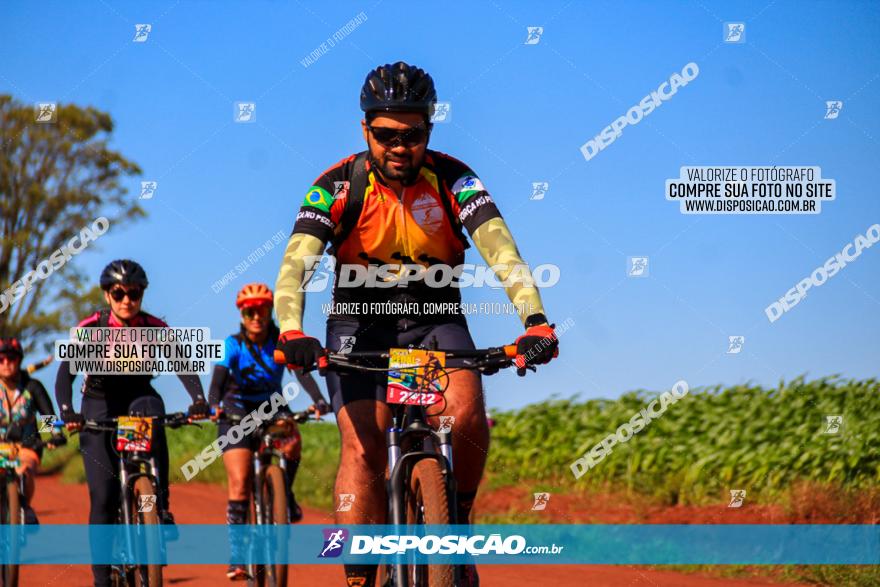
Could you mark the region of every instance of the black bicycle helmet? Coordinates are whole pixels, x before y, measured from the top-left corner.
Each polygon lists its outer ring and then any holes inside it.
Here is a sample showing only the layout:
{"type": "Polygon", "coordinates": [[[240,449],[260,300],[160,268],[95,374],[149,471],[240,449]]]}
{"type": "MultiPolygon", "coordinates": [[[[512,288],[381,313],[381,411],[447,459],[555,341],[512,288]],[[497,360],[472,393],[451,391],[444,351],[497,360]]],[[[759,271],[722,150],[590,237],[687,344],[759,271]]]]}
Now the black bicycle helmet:
{"type": "Polygon", "coordinates": [[[14,355],[21,359],[23,358],[23,350],[21,345],[17,338],[13,337],[0,337],[0,354],[9,355],[14,355]]]}
{"type": "Polygon", "coordinates": [[[115,260],[108,264],[102,272],[100,279],[100,285],[103,290],[107,291],[113,286],[119,284],[128,286],[132,285],[144,288],[148,287],[148,280],[144,269],[137,263],[131,260],[123,259],[125,260],[115,260]]]}
{"type": "Polygon", "coordinates": [[[386,64],[378,67],[367,75],[360,96],[360,107],[366,113],[396,111],[421,113],[427,116],[432,116],[437,96],[433,81],[430,75],[420,68],[399,61],[393,64],[386,64]]]}

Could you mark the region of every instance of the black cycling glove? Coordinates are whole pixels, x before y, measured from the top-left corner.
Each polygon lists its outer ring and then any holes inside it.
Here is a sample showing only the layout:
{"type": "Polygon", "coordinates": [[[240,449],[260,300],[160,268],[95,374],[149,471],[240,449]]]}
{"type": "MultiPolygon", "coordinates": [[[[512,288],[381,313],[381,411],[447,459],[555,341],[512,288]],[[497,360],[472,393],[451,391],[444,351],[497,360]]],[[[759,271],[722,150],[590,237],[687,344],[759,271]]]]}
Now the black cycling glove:
{"type": "Polygon", "coordinates": [[[312,337],[307,336],[301,331],[288,331],[280,335],[277,346],[284,354],[285,360],[287,364],[299,368],[312,369],[316,364],[319,358],[324,354],[324,350],[319,341],[312,337]]]}

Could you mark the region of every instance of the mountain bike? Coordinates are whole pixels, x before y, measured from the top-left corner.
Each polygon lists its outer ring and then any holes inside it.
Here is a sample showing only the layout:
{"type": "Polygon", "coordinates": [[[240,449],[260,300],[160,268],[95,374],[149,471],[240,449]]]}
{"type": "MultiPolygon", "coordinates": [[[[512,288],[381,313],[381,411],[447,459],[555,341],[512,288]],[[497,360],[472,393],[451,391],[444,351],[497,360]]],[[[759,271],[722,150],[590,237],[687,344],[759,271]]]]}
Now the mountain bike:
{"type": "MultiPolygon", "coordinates": [[[[24,518],[24,508],[26,503],[25,492],[25,478],[17,473],[16,469],[19,465],[18,456],[19,447],[24,446],[19,442],[2,441],[0,445],[0,524],[7,525],[22,525],[24,518]]],[[[18,587],[18,565],[11,564],[0,566],[0,587],[18,587]]],[[[66,438],[62,436],[53,434],[52,438],[48,440],[40,439],[27,447],[34,449],[45,447],[52,448],[66,444],[66,438]]],[[[8,546],[11,557],[15,560],[24,539],[24,533],[14,531],[9,533],[11,542],[8,546]]]]}
{"type": "MultiPolygon", "coordinates": [[[[288,500],[286,481],[287,477],[286,462],[280,449],[283,443],[294,435],[294,425],[308,422],[313,414],[309,410],[295,413],[285,412],[269,420],[262,422],[255,433],[260,440],[252,461],[252,487],[249,511],[249,523],[261,526],[277,524],[288,525],[291,519],[291,505],[288,500]]],[[[247,567],[248,576],[247,587],[285,587],[287,583],[287,564],[265,564],[249,563],[247,567]]],[[[248,546],[255,552],[272,548],[271,543],[252,542],[248,546]]],[[[220,417],[234,424],[240,422],[244,416],[232,415],[223,413],[220,417]]]]}
{"type": "Polygon", "coordinates": [[[116,432],[115,449],[119,457],[121,496],[118,513],[117,523],[126,526],[122,548],[122,564],[111,565],[111,581],[114,587],[153,587],[162,585],[162,563],[137,564],[137,560],[157,560],[165,548],[163,532],[138,532],[139,527],[161,524],[161,501],[157,499],[160,478],[156,461],[151,451],[154,426],[176,428],[186,425],[198,426],[185,413],[179,412],[160,416],[122,416],[101,420],[86,419],[82,429],[116,432]],[[135,536],[142,536],[142,540],[135,540],[135,536]]]}
{"type": "MultiPolygon", "coordinates": [[[[452,430],[442,427],[436,430],[428,424],[428,416],[439,416],[443,409],[429,414],[428,408],[441,403],[445,409],[443,393],[448,385],[450,372],[465,369],[489,373],[512,366],[516,353],[516,345],[474,350],[437,350],[435,340],[432,349],[390,349],[383,351],[354,351],[344,354],[327,352],[319,359],[317,367],[322,375],[328,371],[385,372],[390,376],[386,401],[392,410],[392,423],[386,434],[388,460],[386,485],[388,498],[387,509],[389,523],[395,525],[447,525],[456,523],[456,493],[453,473],[452,430]],[[461,360],[461,366],[446,368],[444,362],[449,359],[461,360]]],[[[448,564],[423,565],[396,563],[381,565],[377,584],[398,587],[451,587],[458,582],[459,567],[448,564]]],[[[275,362],[286,362],[282,351],[276,350],[274,356],[275,362]]],[[[520,368],[517,373],[525,375],[525,368],[520,368]]]]}

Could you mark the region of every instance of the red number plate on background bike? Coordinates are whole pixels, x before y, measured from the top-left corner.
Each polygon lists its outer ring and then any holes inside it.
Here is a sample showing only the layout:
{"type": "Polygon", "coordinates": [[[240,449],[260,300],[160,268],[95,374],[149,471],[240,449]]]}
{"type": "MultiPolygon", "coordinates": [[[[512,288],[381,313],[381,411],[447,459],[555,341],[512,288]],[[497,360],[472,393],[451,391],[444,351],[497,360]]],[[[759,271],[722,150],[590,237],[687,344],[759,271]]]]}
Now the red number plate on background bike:
{"type": "Polygon", "coordinates": [[[151,448],[151,444],[153,424],[153,418],[149,417],[128,417],[118,417],[116,448],[117,451],[135,452],[148,452],[151,448]]]}
{"type": "Polygon", "coordinates": [[[439,379],[443,373],[445,365],[445,353],[418,349],[390,349],[389,371],[386,398],[386,402],[390,404],[422,405],[426,406],[435,404],[441,401],[442,389],[439,379]]]}

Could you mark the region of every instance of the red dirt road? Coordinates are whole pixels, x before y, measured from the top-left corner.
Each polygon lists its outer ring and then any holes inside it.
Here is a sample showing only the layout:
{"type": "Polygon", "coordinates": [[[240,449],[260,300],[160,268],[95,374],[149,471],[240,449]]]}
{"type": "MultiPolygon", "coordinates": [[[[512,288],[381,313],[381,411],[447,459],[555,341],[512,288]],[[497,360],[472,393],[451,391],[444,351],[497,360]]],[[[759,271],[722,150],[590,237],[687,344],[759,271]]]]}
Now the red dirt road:
{"type": "MultiPolygon", "coordinates": [[[[480,567],[481,584],[487,587],[512,585],[618,587],[723,587],[773,585],[770,581],[714,578],[698,575],[661,571],[635,566],[565,566],[525,565],[509,566],[487,565],[480,567]]],[[[88,497],[86,486],[62,484],[56,476],[41,476],[38,481],[34,505],[42,524],[87,523],[88,497]]],[[[225,518],[226,499],[224,489],[216,485],[190,483],[172,486],[172,509],[179,524],[222,523],[225,518]]],[[[82,565],[52,566],[46,565],[22,566],[20,585],[24,587],[42,586],[63,587],[86,587],[92,585],[90,567],[82,565]]],[[[176,565],[165,568],[166,584],[184,587],[205,587],[227,584],[224,565],[176,565]]],[[[344,585],[340,567],[316,565],[312,566],[291,566],[291,586],[344,585]]],[[[306,509],[303,523],[312,524],[332,523],[332,518],[321,511],[306,509]]]]}

